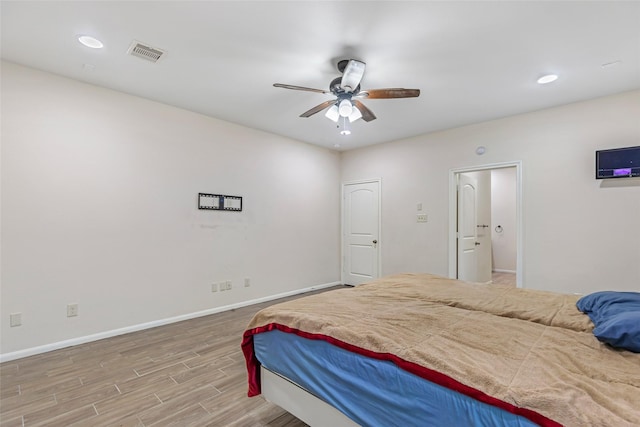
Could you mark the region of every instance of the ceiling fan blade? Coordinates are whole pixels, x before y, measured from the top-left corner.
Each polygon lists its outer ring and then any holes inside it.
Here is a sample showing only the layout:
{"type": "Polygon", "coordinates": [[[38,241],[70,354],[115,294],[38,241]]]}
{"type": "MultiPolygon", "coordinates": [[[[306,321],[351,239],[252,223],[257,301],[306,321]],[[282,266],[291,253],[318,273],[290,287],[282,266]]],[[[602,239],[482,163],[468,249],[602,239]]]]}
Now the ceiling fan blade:
{"type": "Polygon", "coordinates": [[[321,93],[330,93],[329,91],[299,86],[283,84],[278,83],[274,83],[273,86],[276,87],[295,90],[314,92],[321,93]]]}
{"type": "Polygon", "coordinates": [[[301,114],[300,117],[309,117],[319,112],[336,103],[336,99],[332,100],[326,101],[320,104],[301,114]]]}
{"type": "Polygon", "coordinates": [[[360,111],[362,115],[362,119],[367,122],[369,122],[376,119],[376,117],[374,113],[366,107],[363,103],[358,100],[352,98],[352,102],[360,111]]]}
{"type": "Polygon", "coordinates": [[[385,89],[376,89],[360,91],[357,96],[366,98],[371,99],[381,99],[402,98],[417,97],[421,94],[419,89],[391,88],[387,88],[385,89]]]}
{"type": "Polygon", "coordinates": [[[354,92],[360,83],[363,77],[366,66],[365,63],[360,61],[351,59],[346,66],[343,75],[340,86],[347,92],[354,92]]]}

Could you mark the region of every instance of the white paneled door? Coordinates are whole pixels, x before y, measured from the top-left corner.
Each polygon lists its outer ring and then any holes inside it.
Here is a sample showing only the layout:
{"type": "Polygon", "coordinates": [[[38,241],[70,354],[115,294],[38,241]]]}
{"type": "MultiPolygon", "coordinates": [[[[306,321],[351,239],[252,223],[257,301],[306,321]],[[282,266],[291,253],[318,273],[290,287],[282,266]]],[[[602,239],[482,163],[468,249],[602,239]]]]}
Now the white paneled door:
{"type": "Polygon", "coordinates": [[[478,255],[477,246],[479,245],[477,233],[477,180],[466,174],[459,174],[458,194],[457,243],[458,249],[457,263],[457,278],[461,280],[474,282],[478,281],[477,277],[478,263],[478,255]]]}
{"type": "Polygon", "coordinates": [[[343,236],[343,283],[350,285],[357,285],[379,277],[380,225],[380,181],[371,181],[369,182],[343,184],[343,218],[342,222],[343,236]]]}

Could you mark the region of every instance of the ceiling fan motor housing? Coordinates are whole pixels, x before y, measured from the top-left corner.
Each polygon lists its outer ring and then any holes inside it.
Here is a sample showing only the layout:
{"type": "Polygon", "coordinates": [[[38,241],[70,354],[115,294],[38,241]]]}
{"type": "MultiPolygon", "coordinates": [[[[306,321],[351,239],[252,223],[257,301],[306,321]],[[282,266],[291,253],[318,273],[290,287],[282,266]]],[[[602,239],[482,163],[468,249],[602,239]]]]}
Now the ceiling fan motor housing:
{"type": "Polygon", "coordinates": [[[337,68],[339,71],[339,72],[343,73],[347,65],[348,65],[349,59],[342,59],[344,60],[340,60],[337,64],[337,68]]]}
{"type": "Polygon", "coordinates": [[[350,92],[350,93],[344,90],[341,86],[342,77],[338,77],[331,81],[331,82],[329,86],[330,91],[335,95],[339,97],[342,95],[348,95],[350,99],[350,97],[357,94],[360,90],[360,85],[357,86],[354,91],[350,92]]]}
{"type": "Polygon", "coordinates": [[[333,93],[337,95],[340,92],[344,92],[340,86],[341,81],[342,77],[338,77],[334,79],[333,79],[330,84],[329,86],[329,90],[333,93]]]}

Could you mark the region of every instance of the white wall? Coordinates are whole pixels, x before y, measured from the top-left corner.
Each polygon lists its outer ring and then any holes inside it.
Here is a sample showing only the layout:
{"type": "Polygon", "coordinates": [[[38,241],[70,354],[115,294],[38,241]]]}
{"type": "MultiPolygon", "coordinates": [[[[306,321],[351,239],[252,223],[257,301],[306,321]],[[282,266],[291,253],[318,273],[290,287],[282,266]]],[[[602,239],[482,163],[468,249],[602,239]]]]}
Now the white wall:
{"type": "Polygon", "coordinates": [[[448,275],[448,176],[451,169],[522,160],[523,173],[523,287],[582,293],[605,289],[640,290],[640,179],[598,181],[594,179],[595,149],[640,145],[640,90],[617,95],[430,134],[342,153],[342,179],[346,181],[376,177],[382,177],[382,273],[387,274],[410,271],[448,275]],[[422,202],[429,219],[428,223],[415,223],[416,202],[422,202]],[[481,145],[488,149],[483,156],[475,155],[475,148],[481,145]]]}
{"type": "Polygon", "coordinates": [[[516,273],[517,262],[516,258],[517,252],[517,225],[516,196],[517,192],[516,183],[516,168],[510,167],[491,170],[491,218],[492,218],[490,231],[491,235],[492,258],[494,271],[509,272],[516,273]],[[497,226],[501,227],[500,233],[495,230],[497,226]]]}
{"type": "Polygon", "coordinates": [[[319,285],[337,282],[340,277],[339,190],[340,186],[339,153],[235,125],[154,102],[4,62],[2,66],[2,172],[1,354],[17,351],[319,285]],[[243,212],[198,211],[197,192],[218,193],[243,196],[243,212]],[[232,279],[233,291],[211,293],[210,284],[232,279]],[[9,328],[9,313],[22,312],[23,326],[9,328]],[[66,304],[79,303],[79,317],[66,318],[66,304]],[[251,287],[244,288],[244,278],[251,278],[251,287]]]}
{"type": "Polygon", "coordinates": [[[422,271],[448,275],[448,178],[450,169],[521,160],[523,164],[524,287],[584,293],[601,289],[640,290],[640,180],[594,180],[594,150],[640,144],[640,90],[342,153],[337,153],[150,101],[2,62],[1,197],[1,355],[67,340],[339,281],[340,182],[382,177],[382,273],[422,271]],[[198,191],[244,196],[243,213],[199,211],[195,208],[198,191]],[[210,283],[232,279],[235,288],[230,292],[210,293],[210,283]],[[23,326],[10,328],[8,319],[15,311],[23,314],[23,326]],[[79,303],[80,317],[66,318],[66,304],[79,303]],[[416,223],[416,203],[422,203],[429,222],[416,223]],[[477,157],[474,149],[481,144],[487,147],[487,154],[477,157]],[[252,278],[252,287],[242,287],[244,277],[252,278]]]}

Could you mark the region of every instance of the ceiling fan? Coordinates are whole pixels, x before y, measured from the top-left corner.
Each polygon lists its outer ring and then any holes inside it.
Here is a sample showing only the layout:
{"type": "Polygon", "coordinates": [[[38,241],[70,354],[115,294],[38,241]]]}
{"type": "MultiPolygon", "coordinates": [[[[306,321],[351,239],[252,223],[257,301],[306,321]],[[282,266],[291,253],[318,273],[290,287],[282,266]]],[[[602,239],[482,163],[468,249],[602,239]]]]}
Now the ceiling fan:
{"type": "Polygon", "coordinates": [[[360,83],[363,77],[366,66],[364,62],[353,59],[338,61],[337,68],[343,75],[331,81],[328,91],[324,90],[285,84],[275,83],[274,87],[304,91],[333,94],[336,98],[322,103],[301,114],[300,117],[309,117],[329,107],[325,116],[336,123],[342,118],[344,124],[357,120],[361,118],[367,122],[376,119],[376,115],[359,100],[362,99],[384,99],[417,97],[421,94],[419,89],[392,88],[361,90],[360,83]]]}

